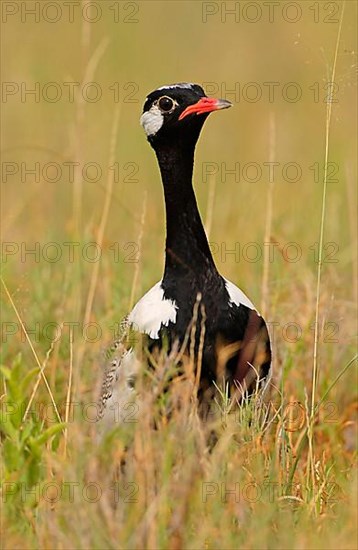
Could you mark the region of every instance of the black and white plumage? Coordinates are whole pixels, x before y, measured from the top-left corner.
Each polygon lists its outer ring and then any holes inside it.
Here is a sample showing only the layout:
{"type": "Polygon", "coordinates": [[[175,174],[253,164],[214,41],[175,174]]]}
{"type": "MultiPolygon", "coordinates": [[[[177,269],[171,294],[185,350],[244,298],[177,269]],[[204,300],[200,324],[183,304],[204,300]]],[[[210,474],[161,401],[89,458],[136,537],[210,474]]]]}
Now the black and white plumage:
{"type": "Polygon", "coordinates": [[[140,364],[136,349],[125,344],[125,334],[132,330],[144,335],[149,349],[160,347],[163,335],[171,347],[175,342],[181,346],[193,321],[193,312],[199,296],[200,306],[197,322],[205,315],[205,331],[200,378],[199,399],[204,399],[206,394],[213,395],[214,382],[221,385],[223,376],[233,393],[238,388],[245,388],[249,393],[257,383],[257,376],[264,381],[269,375],[271,360],[270,340],[266,324],[252,303],[240,289],[220,275],[215,265],[199,213],[192,184],[192,177],[195,147],[204,122],[210,112],[232,106],[228,101],[207,98],[202,88],[197,84],[183,83],[158,88],[147,97],[144,106],[141,122],[148,139],[156,154],[161,174],[164,191],[166,214],[166,235],[165,266],[162,280],[152,287],[138,302],[124,321],[123,334],[114,345],[105,373],[100,403],[100,417],[106,417],[108,425],[113,423],[113,411],[134,397],[133,381],[140,364]]]}

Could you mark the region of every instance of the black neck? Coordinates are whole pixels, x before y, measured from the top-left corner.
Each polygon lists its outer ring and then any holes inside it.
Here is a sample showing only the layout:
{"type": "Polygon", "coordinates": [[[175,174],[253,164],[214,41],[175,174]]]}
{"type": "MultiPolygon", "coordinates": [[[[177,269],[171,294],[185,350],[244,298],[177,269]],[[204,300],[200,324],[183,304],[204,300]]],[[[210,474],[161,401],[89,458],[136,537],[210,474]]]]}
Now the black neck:
{"type": "Polygon", "coordinates": [[[165,277],[171,270],[175,269],[177,273],[190,271],[198,274],[209,269],[217,271],[212,257],[198,209],[192,183],[195,143],[179,143],[172,144],[162,144],[156,150],[161,173],[164,190],[166,213],[166,226],[167,230],[166,241],[165,277]]]}

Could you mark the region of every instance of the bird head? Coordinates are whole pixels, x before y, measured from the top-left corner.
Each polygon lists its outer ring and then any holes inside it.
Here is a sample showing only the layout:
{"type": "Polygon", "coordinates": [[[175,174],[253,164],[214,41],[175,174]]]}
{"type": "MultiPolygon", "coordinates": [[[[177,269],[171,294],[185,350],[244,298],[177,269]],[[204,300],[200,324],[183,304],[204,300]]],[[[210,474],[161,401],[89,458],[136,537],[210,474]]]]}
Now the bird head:
{"type": "Polygon", "coordinates": [[[157,144],[173,140],[180,141],[192,141],[196,142],[204,122],[210,112],[227,108],[232,105],[228,100],[211,98],[207,97],[202,87],[196,84],[188,83],[179,83],[161,87],[150,93],[146,99],[140,121],[151,145],[155,148],[157,144]]]}

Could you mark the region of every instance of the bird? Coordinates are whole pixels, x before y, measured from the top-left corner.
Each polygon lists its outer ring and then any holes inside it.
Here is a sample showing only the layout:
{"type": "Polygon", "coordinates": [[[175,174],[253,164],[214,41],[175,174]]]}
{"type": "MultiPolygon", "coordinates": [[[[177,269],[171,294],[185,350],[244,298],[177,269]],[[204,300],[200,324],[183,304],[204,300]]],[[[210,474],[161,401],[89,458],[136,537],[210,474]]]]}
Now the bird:
{"type": "Polygon", "coordinates": [[[108,426],[112,426],[114,417],[119,418],[119,408],[135,399],[135,382],[142,360],[137,348],[127,337],[131,331],[145,338],[145,345],[149,351],[162,349],[164,340],[168,351],[184,348],[184,357],[189,354],[188,333],[196,322],[197,328],[192,345],[197,357],[200,352],[200,372],[197,396],[199,402],[208,403],[212,401],[221,378],[239,402],[244,393],[250,395],[258,385],[264,384],[270,377],[272,356],[269,332],[266,322],[244,292],[219,273],[214,261],[198,208],[192,181],[195,148],[205,121],[210,113],[232,107],[228,100],[207,97],[201,85],[191,83],[179,83],[159,87],[146,97],[140,121],[148,141],[155,153],[159,167],[164,192],[166,223],[165,260],[163,277],[136,304],[122,322],[119,334],[108,353],[98,406],[98,418],[108,426]]]}

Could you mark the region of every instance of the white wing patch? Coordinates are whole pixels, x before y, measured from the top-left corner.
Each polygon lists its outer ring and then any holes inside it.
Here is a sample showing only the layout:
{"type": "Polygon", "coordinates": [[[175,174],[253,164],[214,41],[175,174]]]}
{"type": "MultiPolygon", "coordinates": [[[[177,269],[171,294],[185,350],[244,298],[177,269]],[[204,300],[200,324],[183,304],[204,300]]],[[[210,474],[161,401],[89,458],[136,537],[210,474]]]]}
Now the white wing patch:
{"type": "Polygon", "coordinates": [[[230,301],[238,306],[242,304],[243,305],[249,308],[249,309],[257,311],[255,307],[246,295],[235,285],[230,281],[225,278],[224,279],[224,280],[226,284],[226,288],[229,294],[230,300],[230,301]]]}
{"type": "Polygon", "coordinates": [[[163,125],[164,119],[163,115],[160,110],[156,105],[152,105],[152,107],[147,111],[143,113],[140,119],[140,122],[147,136],[155,135],[163,125]]]}
{"type": "Polygon", "coordinates": [[[162,326],[168,326],[170,322],[175,323],[177,314],[177,306],[175,302],[169,299],[164,299],[164,292],[161,286],[162,281],[160,281],[149,290],[139,301],[134,307],[127,320],[132,324],[134,329],[149,335],[153,339],[159,338],[159,331],[162,326]]]}

